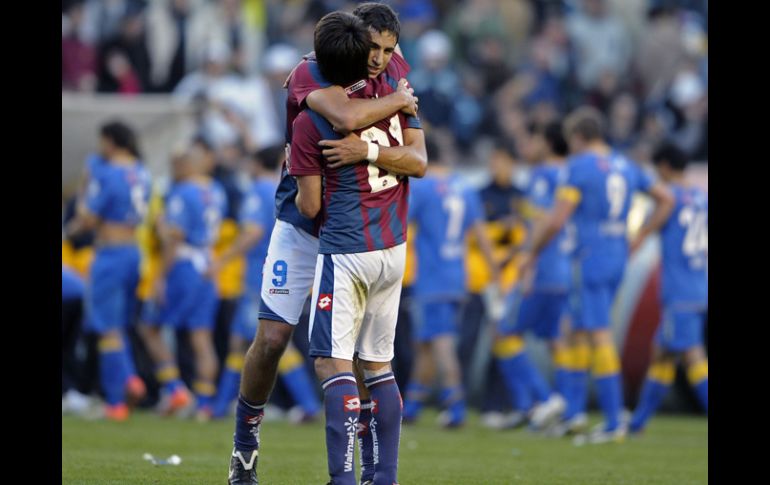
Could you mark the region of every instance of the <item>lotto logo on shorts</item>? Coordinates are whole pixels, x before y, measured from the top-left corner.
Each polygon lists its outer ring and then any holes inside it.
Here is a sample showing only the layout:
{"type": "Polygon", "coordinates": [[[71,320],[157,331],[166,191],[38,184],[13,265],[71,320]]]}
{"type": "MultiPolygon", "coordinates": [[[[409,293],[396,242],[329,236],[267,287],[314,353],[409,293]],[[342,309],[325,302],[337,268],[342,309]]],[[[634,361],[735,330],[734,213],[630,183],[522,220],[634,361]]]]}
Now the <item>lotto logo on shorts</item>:
{"type": "Polygon", "coordinates": [[[321,310],[330,311],[332,308],[332,294],[320,294],[318,300],[318,308],[321,310]]]}
{"type": "Polygon", "coordinates": [[[280,289],[272,288],[270,289],[269,290],[269,294],[288,294],[290,293],[289,289],[280,289]]]}
{"type": "Polygon", "coordinates": [[[360,411],[360,398],[357,396],[347,395],[343,396],[344,407],[344,411],[347,412],[360,411]]]}

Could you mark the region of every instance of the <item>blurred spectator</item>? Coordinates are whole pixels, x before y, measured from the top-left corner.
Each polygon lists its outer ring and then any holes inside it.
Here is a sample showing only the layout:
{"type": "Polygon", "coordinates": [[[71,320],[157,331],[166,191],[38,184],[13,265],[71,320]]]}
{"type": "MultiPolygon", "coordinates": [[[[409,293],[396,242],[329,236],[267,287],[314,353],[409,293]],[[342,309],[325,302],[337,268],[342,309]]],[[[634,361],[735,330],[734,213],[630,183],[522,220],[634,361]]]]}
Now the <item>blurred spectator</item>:
{"type": "Polygon", "coordinates": [[[630,93],[625,92],[615,97],[611,104],[609,112],[608,141],[612,148],[625,153],[635,145],[637,138],[637,133],[636,129],[638,117],[638,108],[636,100],[630,93]]]}
{"type": "Polygon", "coordinates": [[[105,92],[135,93],[148,90],[150,86],[150,59],[145,40],[144,19],[141,5],[130,8],[127,14],[122,18],[119,32],[101,45],[99,55],[99,74],[98,91],[105,92]]]}
{"type": "Polygon", "coordinates": [[[143,0],[87,0],[85,4],[84,15],[84,21],[80,28],[82,37],[86,41],[95,44],[100,44],[118,35],[121,29],[122,23],[125,17],[145,7],[147,2],[143,0]]]}
{"type": "Polygon", "coordinates": [[[635,61],[635,72],[640,82],[641,94],[646,99],[662,98],[684,54],[684,48],[679,23],[673,10],[654,8],[649,12],[649,22],[646,35],[642,39],[635,61]]]}
{"type": "Polygon", "coordinates": [[[245,14],[242,0],[217,0],[213,13],[214,29],[223,33],[232,53],[232,67],[238,72],[245,75],[255,73],[265,41],[264,34],[255,23],[249,22],[245,14]]]}
{"type": "MultiPolygon", "coordinates": [[[[265,52],[263,60],[263,72],[269,88],[269,97],[277,119],[279,124],[285,123],[286,117],[286,102],[288,91],[283,86],[289,74],[301,59],[301,54],[297,49],[288,44],[274,44],[268,48],[265,52]]],[[[259,144],[263,147],[271,145],[263,139],[259,144]]]]}
{"type": "Polygon", "coordinates": [[[695,61],[684,61],[673,80],[669,95],[670,102],[675,118],[675,123],[673,128],[672,141],[682,150],[686,153],[689,159],[702,160],[707,158],[707,112],[708,105],[707,92],[701,79],[695,61]]]}
{"type": "Polygon", "coordinates": [[[84,20],[84,9],[83,0],[71,3],[62,19],[62,89],[89,92],[95,91],[96,85],[96,50],[92,43],[85,40],[85,36],[81,33],[84,20]]]}
{"type": "Polygon", "coordinates": [[[629,63],[631,56],[631,45],[623,24],[619,18],[610,13],[606,0],[582,0],[580,4],[581,8],[568,19],[568,31],[576,56],[577,77],[580,85],[584,90],[589,90],[598,86],[602,80],[610,76],[618,77],[624,73],[629,63]]]}
{"type": "Polygon", "coordinates": [[[430,0],[393,0],[388,3],[398,14],[398,17],[401,24],[400,34],[398,43],[404,55],[405,59],[410,62],[418,58],[417,47],[417,42],[421,35],[430,29],[436,27],[438,18],[436,9],[430,0]]]}
{"type": "Polygon", "coordinates": [[[212,39],[205,45],[201,55],[200,68],[186,75],[176,86],[173,91],[173,95],[182,101],[189,102],[196,98],[208,99],[210,89],[213,85],[229,76],[228,68],[228,64],[230,56],[230,51],[226,44],[219,39],[212,39]]]}

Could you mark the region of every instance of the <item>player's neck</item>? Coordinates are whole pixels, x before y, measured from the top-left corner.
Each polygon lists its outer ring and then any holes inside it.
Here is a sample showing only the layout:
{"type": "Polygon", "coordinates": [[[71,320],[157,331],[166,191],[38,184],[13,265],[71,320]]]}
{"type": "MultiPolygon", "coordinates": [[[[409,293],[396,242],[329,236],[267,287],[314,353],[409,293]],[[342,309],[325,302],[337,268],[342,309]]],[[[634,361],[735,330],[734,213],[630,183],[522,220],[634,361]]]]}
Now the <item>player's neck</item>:
{"type": "Polygon", "coordinates": [[[601,140],[596,140],[586,144],[583,151],[587,152],[591,152],[596,154],[600,156],[605,156],[609,155],[612,151],[611,147],[601,140]]]}
{"type": "Polygon", "coordinates": [[[684,173],[675,173],[668,177],[667,183],[671,185],[675,185],[683,187],[688,186],[684,173]]]}
{"type": "Polygon", "coordinates": [[[559,156],[551,155],[552,156],[547,156],[542,163],[543,165],[550,166],[560,166],[564,164],[565,160],[565,158],[559,156]]]}
{"type": "Polygon", "coordinates": [[[431,175],[439,177],[444,177],[450,175],[450,170],[447,166],[441,165],[434,165],[428,165],[428,171],[431,175]]]}
{"type": "Polygon", "coordinates": [[[191,182],[199,185],[206,186],[210,183],[211,179],[208,175],[204,174],[193,174],[189,176],[187,180],[191,182]]]}
{"type": "Polygon", "coordinates": [[[110,163],[115,165],[126,166],[131,166],[136,162],[136,158],[132,155],[128,153],[116,153],[110,157],[110,163]]]}

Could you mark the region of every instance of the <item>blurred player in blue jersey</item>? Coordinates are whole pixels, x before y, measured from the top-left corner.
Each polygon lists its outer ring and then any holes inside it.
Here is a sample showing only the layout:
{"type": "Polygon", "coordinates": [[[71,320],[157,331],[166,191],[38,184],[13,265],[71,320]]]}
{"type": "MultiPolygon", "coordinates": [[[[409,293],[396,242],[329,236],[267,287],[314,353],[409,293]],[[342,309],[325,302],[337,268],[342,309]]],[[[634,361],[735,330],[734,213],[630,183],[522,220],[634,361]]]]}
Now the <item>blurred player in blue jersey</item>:
{"type": "MultiPolygon", "coordinates": [[[[512,427],[526,422],[527,412],[532,426],[540,430],[560,415],[566,407],[567,365],[567,351],[561,337],[560,326],[566,309],[569,284],[569,243],[564,229],[543,249],[531,274],[521,274],[519,283],[508,297],[506,315],[501,321],[492,351],[513,399],[516,410],[514,419],[507,424],[512,427]],[[531,331],[539,338],[547,341],[553,359],[555,379],[555,394],[550,388],[527,354],[524,338],[526,331],[531,331]]],[[[530,237],[546,219],[553,206],[556,189],[568,150],[560,122],[552,122],[545,126],[532,126],[527,156],[535,162],[530,176],[525,209],[530,237]]]]}
{"type": "Polygon", "coordinates": [[[675,198],[675,208],[668,219],[655,221],[651,220],[642,227],[632,247],[638,247],[647,235],[659,230],[662,250],[662,276],[661,297],[663,316],[656,337],[652,360],[639,402],[630,423],[629,430],[633,433],[643,430],[648,420],[655,412],[674,380],[677,360],[682,356],[687,367],[687,377],[704,409],[708,411],[708,364],[703,345],[704,316],[708,306],[708,200],[705,192],[685,182],[686,155],[673,144],[664,143],[654,152],[653,159],[659,176],[671,189],[675,198]]]}
{"type": "MultiPolygon", "coordinates": [[[[165,344],[162,339],[160,326],[167,325],[175,329],[188,329],[196,365],[196,376],[193,387],[197,400],[198,417],[204,419],[211,413],[210,406],[216,389],[217,361],[212,340],[212,332],[216,310],[216,290],[213,282],[206,274],[211,261],[211,248],[218,233],[220,223],[226,208],[226,199],[222,188],[209,175],[214,154],[207,142],[201,138],[196,138],[185,155],[178,160],[177,175],[181,178],[170,190],[161,225],[162,250],[163,254],[160,274],[154,293],[154,299],[159,303],[157,316],[143,319],[150,327],[141,332],[149,348],[163,348],[165,344]]],[[[154,362],[158,366],[169,366],[169,362],[154,362]]],[[[165,359],[171,359],[171,353],[164,351],[165,359]]]]}
{"type": "MultiPolygon", "coordinates": [[[[246,292],[240,303],[232,324],[228,356],[222,373],[213,407],[213,417],[221,417],[227,414],[230,403],[237,397],[245,352],[257,333],[260,296],[262,284],[263,268],[274,223],[274,205],[276,186],[276,170],[283,161],[285,153],[283,144],[263,149],[250,157],[248,170],[252,179],[252,184],[240,212],[241,233],[235,242],[212,266],[211,273],[215,274],[220,267],[240,254],[246,254],[247,261],[246,278],[246,292]]],[[[278,372],[296,403],[301,407],[303,414],[301,420],[313,419],[321,409],[313,382],[305,367],[303,358],[298,349],[290,342],[278,365],[278,372]]]]}
{"type": "Polygon", "coordinates": [[[600,406],[605,416],[605,424],[587,436],[590,443],[622,441],[627,431],[620,419],[622,404],[620,361],[612,339],[610,310],[623,275],[628,255],[627,218],[633,194],[638,191],[647,192],[656,202],[652,220],[667,217],[673,206],[673,197],[662,183],[655,183],[635,163],[612,151],[603,139],[604,121],[601,114],[592,107],[580,107],[565,119],[565,135],[571,151],[564,179],[558,186],[554,208],[541,230],[533,235],[530,252],[521,259],[522,270],[526,271],[543,252],[551,240],[560,233],[571,216],[576,232],[576,245],[572,258],[572,278],[570,305],[572,330],[570,340],[574,372],[571,378],[571,388],[565,420],[569,421],[586,412],[588,369],[590,365],[594,377],[600,406]]]}
{"type": "MultiPolygon", "coordinates": [[[[234,443],[229,472],[230,485],[257,483],[256,468],[259,445],[259,432],[265,404],[273,387],[280,359],[289,341],[313,282],[318,251],[318,221],[301,216],[295,203],[297,185],[285,162],[275,197],[276,223],[270,239],[261,294],[259,330],[245,357],[236,417],[234,443]]],[[[338,133],[348,133],[353,129],[362,128],[401,110],[412,115],[416,114],[416,101],[403,78],[410,69],[397,48],[382,41],[370,43],[368,80],[362,80],[350,89],[326,80],[315,58],[308,58],[299,63],[287,81],[287,145],[291,140],[294,120],[302,109],[309,106],[330,121],[338,133]],[[355,91],[375,82],[386,89],[371,99],[350,95],[355,91]]],[[[369,27],[370,36],[378,39],[386,35],[397,38],[400,25],[394,12],[385,4],[366,3],[358,6],[353,12],[369,27]]],[[[403,147],[383,147],[370,158],[375,166],[402,175],[423,174],[426,161],[404,155],[403,147]]],[[[357,135],[331,141],[324,153],[335,168],[359,161],[361,144],[366,158],[371,144],[363,143],[357,135]]],[[[362,483],[370,480],[374,472],[372,433],[368,432],[367,424],[372,415],[370,405],[362,399],[362,410],[359,425],[362,454],[362,483]]],[[[333,54],[335,39],[345,32],[331,29],[339,19],[332,22],[319,22],[316,27],[316,56],[321,42],[330,46],[324,51],[327,58],[333,54]]],[[[411,151],[416,150],[412,145],[419,142],[412,130],[406,129],[404,141],[411,151]]],[[[365,398],[365,388],[361,387],[359,392],[365,398]]]]}
{"type": "MultiPolygon", "coordinates": [[[[288,162],[290,175],[297,177],[297,207],[301,214],[313,219],[320,214],[319,251],[315,272],[310,327],[310,356],[315,359],[316,374],[324,390],[327,462],[332,483],[354,485],[356,481],[354,451],[360,412],[359,388],[353,370],[354,356],[362,370],[365,385],[372,404],[369,431],[373,437],[373,483],[397,483],[398,451],[400,438],[402,401],[390,364],[394,354],[393,347],[405,258],[408,200],[408,177],[376,167],[380,146],[391,147],[391,153],[425,164],[425,152],[404,145],[405,140],[417,137],[424,143],[418,119],[409,121],[399,112],[354,133],[367,145],[368,155],[357,163],[335,168],[318,146],[340,138],[331,123],[307,108],[296,117],[288,162]]],[[[360,19],[338,11],[325,16],[318,24],[330,24],[330,32],[340,32],[332,42],[324,42],[324,34],[315,45],[318,65],[325,77],[340,85],[348,85],[365,76],[370,44],[394,50],[398,33],[391,30],[367,40],[366,30],[359,30],[360,19]]],[[[395,82],[362,83],[360,89],[351,89],[353,97],[375,97],[387,94],[395,82]]]]}
{"type": "Polygon", "coordinates": [[[140,256],[134,231],[145,215],[151,187],[150,174],[139,160],[135,135],[131,128],[119,121],[104,124],[100,131],[100,150],[102,158],[97,167],[89,167],[89,179],[83,203],[79,204],[77,217],[68,224],[66,231],[69,236],[95,228],[97,249],[91,268],[86,298],[87,328],[99,335],[100,381],[107,402],[106,415],[109,419],[122,421],[128,418],[129,412],[126,400],[126,392],[134,401],[144,396],[145,390],[143,382],[137,377],[125,331],[132,318],[136,301],[135,293],[138,281],[140,256]]]}
{"type": "MultiPolygon", "coordinates": [[[[461,177],[453,172],[441,156],[438,145],[431,139],[426,139],[426,148],[429,165],[425,178],[412,182],[409,209],[409,218],[416,228],[417,276],[413,287],[414,309],[413,339],[416,344],[416,353],[411,378],[406,390],[403,415],[405,421],[415,421],[431,389],[437,370],[439,375],[441,388],[440,401],[444,410],[439,417],[439,422],[446,427],[460,427],[465,421],[466,407],[460,367],[456,347],[463,300],[466,296],[465,254],[466,250],[466,236],[473,230],[490,268],[497,269],[492,253],[492,246],[484,230],[483,208],[477,191],[463,183],[461,177]]],[[[498,282],[499,273],[495,272],[492,280],[498,282]]]]}

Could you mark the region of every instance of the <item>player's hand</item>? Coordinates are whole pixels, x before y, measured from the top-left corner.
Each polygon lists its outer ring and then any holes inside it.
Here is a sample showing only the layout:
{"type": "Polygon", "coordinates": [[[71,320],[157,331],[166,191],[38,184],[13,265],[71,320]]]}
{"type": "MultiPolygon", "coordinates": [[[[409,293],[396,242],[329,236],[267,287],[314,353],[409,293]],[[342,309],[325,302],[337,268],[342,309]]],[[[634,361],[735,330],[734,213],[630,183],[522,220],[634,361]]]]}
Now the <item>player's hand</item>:
{"type": "Polygon", "coordinates": [[[156,278],[152,285],[150,293],[150,299],[158,304],[163,304],[165,301],[165,278],[161,276],[156,278]]]}
{"type": "Polygon", "coordinates": [[[529,272],[533,273],[534,271],[535,256],[531,252],[526,250],[522,250],[516,257],[516,262],[518,270],[519,275],[523,275],[529,272]]]}
{"type": "Polygon", "coordinates": [[[399,80],[396,95],[401,97],[405,105],[401,111],[408,115],[417,116],[419,98],[414,95],[414,90],[409,85],[408,81],[404,78],[399,80]]]}
{"type": "Polygon", "coordinates": [[[519,286],[522,294],[526,296],[532,291],[534,285],[534,281],[535,273],[533,265],[529,264],[528,266],[522,268],[522,272],[519,275],[519,286]]]}
{"type": "Polygon", "coordinates": [[[322,150],[322,153],[329,163],[328,167],[334,169],[366,160],[368,153],[368,144],[359,137],[353,133],[350,133],[342,139],[336,140],[322,140],[317,143],[326,148],[322,150]]]}
{"type": "Polygon", "coordinates": [[[210,263],[208,268],[205,273],[204,276],[209,279],[214,280],[222,269],[222,265],[220,261],[215,260],[210,263]]]}

